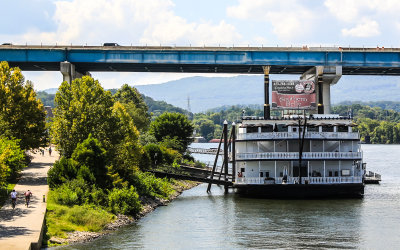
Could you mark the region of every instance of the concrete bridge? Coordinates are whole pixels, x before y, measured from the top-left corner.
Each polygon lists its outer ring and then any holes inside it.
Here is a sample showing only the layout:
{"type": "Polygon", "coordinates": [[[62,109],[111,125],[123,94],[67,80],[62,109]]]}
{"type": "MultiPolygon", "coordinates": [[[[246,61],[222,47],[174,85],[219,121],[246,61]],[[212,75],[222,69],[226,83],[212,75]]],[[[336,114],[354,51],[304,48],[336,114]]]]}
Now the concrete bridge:
{"type": "Polygon", "coordinates": [[[317,84],[318,114],[330,113],[330,86],[338,82],[342,75],[400,75],[400,48],[357,48],[325,47],[210,47],[179,47],[121,46],[116,45],[110,46],[35,46],[6,44],[0,46],[0,61],[8,61],[11,66],[17,66],[26,71],[59,71],[63,74],[64,80],[69,82],[83,75],[98,71],[121,72],[148,72],[225,73],[248,74],[264,74],[265,98],[264,113],[266,119],[270,113],[269,94],[269,74],[301,74],[300,79],[313,80],[317,84]]]}

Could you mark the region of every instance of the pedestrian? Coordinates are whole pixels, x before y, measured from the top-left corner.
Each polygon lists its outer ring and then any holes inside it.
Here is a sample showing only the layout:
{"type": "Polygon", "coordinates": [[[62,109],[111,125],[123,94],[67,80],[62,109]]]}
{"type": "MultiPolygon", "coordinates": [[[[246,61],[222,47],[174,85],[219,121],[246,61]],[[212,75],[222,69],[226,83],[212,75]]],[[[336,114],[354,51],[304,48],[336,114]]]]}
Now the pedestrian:
{"type": "Polygon", "coordinates": [[[51,156],[52,150],[50,146],[49,149],[49,156],[51,156]]]}

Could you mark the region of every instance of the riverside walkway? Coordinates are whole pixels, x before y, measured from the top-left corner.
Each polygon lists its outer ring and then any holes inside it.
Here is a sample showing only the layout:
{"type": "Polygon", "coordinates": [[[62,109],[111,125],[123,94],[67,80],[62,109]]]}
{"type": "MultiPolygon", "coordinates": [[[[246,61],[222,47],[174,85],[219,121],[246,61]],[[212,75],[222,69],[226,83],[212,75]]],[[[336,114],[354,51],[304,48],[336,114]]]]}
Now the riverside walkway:
{"type": "Polygon", "coordinates": [[[0,249],[39,249],[41,245],[42,235],[41,235],[44,224],[44,220],[46,209],[46,202],[43,202],[43,195],[45,195],[47,201],[47,194],[49,189],[47,183],[47,172],[49,169],[58,158],[57,152],[53,152],[50,157],[47,150],[43,157],[40,153],[32,154],[33,158],[31,164],[23,170],[21,178],[15,187],[18,194],[17,205],[13,211],[10,199],[8,199],[0,211],[0,249]],[[25,206],[24,192],[29,189],[33,194],[29,207],[25,206]]]}

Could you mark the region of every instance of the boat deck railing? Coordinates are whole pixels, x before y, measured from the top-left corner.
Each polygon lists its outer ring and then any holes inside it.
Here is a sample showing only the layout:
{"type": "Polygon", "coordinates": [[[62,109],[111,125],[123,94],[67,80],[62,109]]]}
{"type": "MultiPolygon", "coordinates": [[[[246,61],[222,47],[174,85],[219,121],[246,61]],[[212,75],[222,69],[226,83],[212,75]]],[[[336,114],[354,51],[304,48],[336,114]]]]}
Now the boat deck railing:
{"type": "MultiPolygon", "coordinates": [[[[237,177],[235,184],[258,184],[262,185],[275,184],[295,184],[299,183],[299,177],[287,177],[285,181],[283,177],[272,178],[258,177],[237,177]]],[[[333,184],[354,183],[362,183],[362,176],[351,176],[345,177],[341,177],[302,177],[302,183],[315,184],[333,184]]]]}
{"type": "MultiPolygon", "coordinates": [[[[263,152],[261,153],[240,153],[236,154],[236,160],[294,160],[299,159],[299,152],[263,152]]],[[[335,159],[339,160],[348,159],[362,159],[362,152],[302,152],[302,159],[306,160],[317,159],[335,159]]]]}
{"type": "MultiPolygon", "coordinates": [[[[237,136],[237,140],[270,140],[291,139],[299,139],[299,132],[265,132],[263,133],[239,133],[237,136]]],[[[304,138],[307,139],[324,139],[324,140],[328,139],[355,140],[359,140],[359,134],[356,132],[306,132],[304,138]]]]}

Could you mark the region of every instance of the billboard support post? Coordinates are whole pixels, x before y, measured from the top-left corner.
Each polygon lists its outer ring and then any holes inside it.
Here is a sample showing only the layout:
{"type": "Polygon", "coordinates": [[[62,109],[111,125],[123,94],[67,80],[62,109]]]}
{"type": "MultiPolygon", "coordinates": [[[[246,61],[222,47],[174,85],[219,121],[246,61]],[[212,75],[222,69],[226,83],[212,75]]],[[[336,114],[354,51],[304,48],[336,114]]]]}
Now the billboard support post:
{"type": "Polygon", "coordinates": [[[269,93],[269,76],[270,66],[263,66],[264,76],[264,114],[264,119],[269,120],[270,118],[270,112],[269,93]]]}

